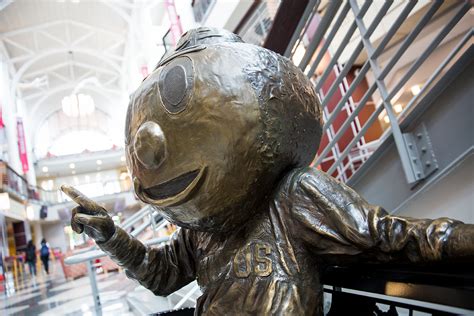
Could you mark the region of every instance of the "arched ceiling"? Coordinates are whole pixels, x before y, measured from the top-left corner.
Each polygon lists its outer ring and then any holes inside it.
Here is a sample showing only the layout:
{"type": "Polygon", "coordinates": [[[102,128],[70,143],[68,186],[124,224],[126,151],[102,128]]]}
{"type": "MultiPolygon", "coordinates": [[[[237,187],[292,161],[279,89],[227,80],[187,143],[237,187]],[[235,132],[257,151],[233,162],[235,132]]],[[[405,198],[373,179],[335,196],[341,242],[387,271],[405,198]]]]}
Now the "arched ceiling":
{"type": "Polygon", "coordinates": [[[95,101],[97,108],[112,115],[123,110],[118,108],[126,99],[127,52],[130,48],[130,34],[137,11],[156,4],[151,0],[92,1],[78,0],[55,0],[43,1],[17,0],[0,7],[0,50],[7,56],[12,79],[10,90],[24,101],[25,113],[29,118],[31,134],[38,129],[45,118],[55,111],[61,108],[61,99],[80,85],[80,92],[90,94],[95,101]]]}
{"type": "MultiPolygon", "coordinates": [[[[123,80],[125,72],[125,57],[127,49],[127,38],[130,28],[131,18],[138,5],[133,1],[85,1],[75,0],[39,1],[19,0],[9,4],[0,11],[0,47],[8,57],[13,76],[11,91],[22,98],[30,115],[37,116],[41,111],[51,112],[51,101],[56,100],[61,93],[65,95],[71,93],[75,86],[86,79],[95,78],[95,87],[89,87],[89,92],[94,98],[105,94],[112,98],[117,98],[123,90],[123,80]]],[[[55,106],[59,108],[61,104],[56,102],[55,106]]],[[[141,6],[147,1],[139,1],[141,6]]]]}

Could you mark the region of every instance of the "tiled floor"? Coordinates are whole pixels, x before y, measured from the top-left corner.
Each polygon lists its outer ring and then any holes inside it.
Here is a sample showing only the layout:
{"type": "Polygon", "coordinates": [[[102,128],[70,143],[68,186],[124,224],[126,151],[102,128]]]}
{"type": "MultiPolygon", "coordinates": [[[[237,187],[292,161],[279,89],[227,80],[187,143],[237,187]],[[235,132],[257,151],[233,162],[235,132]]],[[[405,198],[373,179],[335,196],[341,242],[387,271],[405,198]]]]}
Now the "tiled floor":
{"type": "MultiPolygon", "coordinates": [[[[94,315],[94,306],[89,278],[85,277],[71,281],[65,280],[60,264],[52,264],[50,276],[41,271],[37,276],[32,278],[28,273],[15,281],[10,273],[5,282],[0,282],[0,315],[52,315],[56,316],[65,315],[94,315]]],[[[136,283],[126,278],[123,273],[109,273],[108,275],[102,274],[97,275],[98,285],[102,307],[103,315],[131,315],[125,296],[127,292],[131,291],[136,287],[136,283]]]]}

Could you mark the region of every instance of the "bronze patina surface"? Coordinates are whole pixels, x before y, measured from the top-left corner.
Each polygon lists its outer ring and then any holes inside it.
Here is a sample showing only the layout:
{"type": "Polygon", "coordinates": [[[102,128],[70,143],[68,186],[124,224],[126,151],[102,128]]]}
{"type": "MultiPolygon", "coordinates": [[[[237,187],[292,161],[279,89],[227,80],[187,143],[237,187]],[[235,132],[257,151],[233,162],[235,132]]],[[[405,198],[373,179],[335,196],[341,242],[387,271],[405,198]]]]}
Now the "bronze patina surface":
{"type": "Polygon", "coordinates": [[[287,59],[263,48],[243,43],[238,36],[222,30],[199,28],[184,35],[176,50],[164,58],[133,95],[128,110],[126,128],[126,156],[137,196],[143,201],[157,207],[167,219],[181,227],[168,244],[155,248],[148,248],[121,229],[115,226],[105,210],[70,187],[62,187],[79,205],[73,212],[72,225],[76,233],[84,231],[132,277],[158,295],[168,295],[196,278],[204,293],[197,302],[196,313],[200,315],[322,315],[322,286],[320,280],[320,268],[327,263],[370,262],[414,262],[436,261],[465,256],[474,258],[474,226],[446,218],[433,220],[408,218],[390,215],[380,207],[369,204],[353,190],[322,172],[308,166],[316,154],[321,136],[321,107],[312,85],[302,72],[287,59]]]}

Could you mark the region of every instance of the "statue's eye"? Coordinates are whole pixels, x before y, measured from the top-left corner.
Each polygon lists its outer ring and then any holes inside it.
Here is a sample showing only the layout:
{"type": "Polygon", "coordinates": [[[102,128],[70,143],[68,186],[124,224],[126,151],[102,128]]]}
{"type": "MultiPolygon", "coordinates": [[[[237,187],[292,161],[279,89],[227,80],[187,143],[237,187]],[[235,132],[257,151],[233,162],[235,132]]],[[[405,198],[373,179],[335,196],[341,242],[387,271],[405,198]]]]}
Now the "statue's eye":
{"type": "Polygon", "coordinates": [[[159,81],[159,87],[161,100],[164,106],[167,111],[174,114],[183,111],[186,107],[192,94],[194,77],[192,61],[187,57],[179,57],[166,64],[160,74],[159,81]]]}

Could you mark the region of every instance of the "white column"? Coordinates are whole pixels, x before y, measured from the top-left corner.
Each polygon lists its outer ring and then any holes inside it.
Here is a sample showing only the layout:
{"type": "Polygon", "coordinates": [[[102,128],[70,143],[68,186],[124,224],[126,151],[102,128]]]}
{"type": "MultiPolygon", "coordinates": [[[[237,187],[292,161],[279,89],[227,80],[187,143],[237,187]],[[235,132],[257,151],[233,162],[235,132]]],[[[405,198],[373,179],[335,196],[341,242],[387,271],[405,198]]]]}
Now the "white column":
{"type": "Polygon", "coordinates": [[[37,246],[38,246],[41,241],[43,237],[43,234],[42,227],[39,221],[36,221],[32,223],[34,228],[34,239],[37,246]]]}
{"type": "Polygon", "coordinates": [[[19,155],[17,139],[17,125],[15,113],[15,96],[10,95],[10,79],[8,73],[8,68],[5,60],[3,56],[0,56],[0,98],[2,109],[2,115],[5,126],[8,145],[8,163],[17,173],[22,174],[22,169],[19,155]]]}

